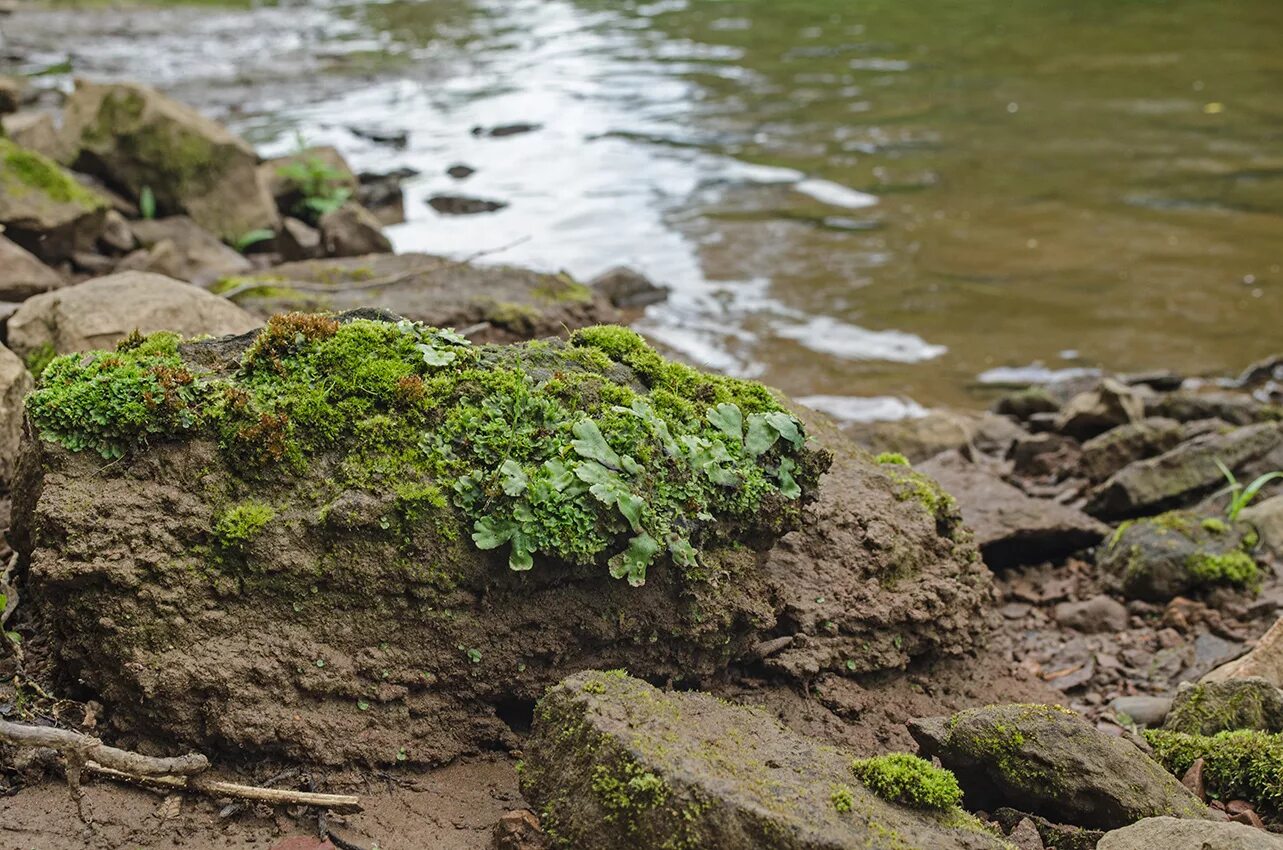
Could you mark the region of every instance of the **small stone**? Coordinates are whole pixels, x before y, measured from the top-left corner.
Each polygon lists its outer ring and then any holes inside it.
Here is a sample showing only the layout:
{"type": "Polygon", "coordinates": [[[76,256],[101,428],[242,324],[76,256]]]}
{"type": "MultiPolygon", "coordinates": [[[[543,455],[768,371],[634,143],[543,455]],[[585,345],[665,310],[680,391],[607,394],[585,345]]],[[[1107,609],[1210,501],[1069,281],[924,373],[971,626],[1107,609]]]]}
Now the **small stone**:
{"type": "Polygon", "coordinates": [[[1172,703],[1171,698],[1148,696],[1117,697],[1110,705],[1116,713],[1125,715],[1135,723],[1142,726],[1156,726],[1161,724],[1170,710],[1172,703]]]}
{"type": "Polygon", "coordinates": [[[496,212],[509,206],[506,202],[455,195],[437,195],[429,199],[427,203],[436,211],[443,215],[472,215],[496,212]]]}
{"type": "Polygon", "coordinates": [[[1009,841],[1019,850],[1045,850],[1045,846],[1035,824],[1028,818],[1023,818],[1015,827],[1008,836],[1009,841]]]}
{"type": "Polygon", "coordinates": [[[461,180],[466,179],[475,173],[476,169],[464,164],[456,164],[447,169],[447,175],[457,180],[461,180]]]}
{"type": "Polygon", "coordinates": [[[1127,609],[1123,604],[1108,596],[1101,594],[1082,601],[1059,603],[1054,610],[1054,619],[1062,626],[1091,634],[1106,632],[1118,632],[1126,629],[1128,621],[1127,609]]]}
{"type": "Polygon", "coordinates": [[[492,835],[491,850],[545,850],[549,845],[548,838],[542,831],[538,817],[531,811],[523,809],[506,812],[496,824],[492,835]]]}
{"type": "Polygon", "coordinates": [[[1197,758],[1181,779],[1182,784],[1201,800],[1206,801],[1207,797],[1204,776],[1204,758],[1197,758]]]}
{"type": "MultiPolygon", "coordinates": [[[[1230,821],[1239,823],[1259,829],[1264,830],[1265,826],[1259,815],[1253,810],[1249,808],[1236,813],[1230,813],[1230,821]]],[[[1227,812],[1229,808],[1227,805],[1227,812]]]]}

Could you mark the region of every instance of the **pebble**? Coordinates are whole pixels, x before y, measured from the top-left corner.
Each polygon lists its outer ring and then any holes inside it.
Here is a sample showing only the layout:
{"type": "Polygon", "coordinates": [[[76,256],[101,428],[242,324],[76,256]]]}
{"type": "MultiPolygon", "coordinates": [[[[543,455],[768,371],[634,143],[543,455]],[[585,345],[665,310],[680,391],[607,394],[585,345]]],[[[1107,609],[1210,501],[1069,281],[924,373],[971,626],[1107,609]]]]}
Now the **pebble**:
{"type": "Polygon", "coordinates": [[[1118,714],[1125,714],[1133,720],[1136,724],[1144,726],[1157,726],[1163,722],[1170,710],[1172,703],[1172,699],[1167,697],[1143,696],[1129,696],[1116,698],[1111,704],[1111,708],[1118,714]]]}

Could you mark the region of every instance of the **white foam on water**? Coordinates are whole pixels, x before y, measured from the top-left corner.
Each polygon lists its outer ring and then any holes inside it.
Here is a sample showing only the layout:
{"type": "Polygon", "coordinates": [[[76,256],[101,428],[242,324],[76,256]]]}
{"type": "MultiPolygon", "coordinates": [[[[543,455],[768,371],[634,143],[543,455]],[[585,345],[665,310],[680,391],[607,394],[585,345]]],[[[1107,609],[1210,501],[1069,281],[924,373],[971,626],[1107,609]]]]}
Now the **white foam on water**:
{"type": "Polygon", "coordinates": [[[914,334],[898,331],[872,331],[828,316],[815,316],[793,324],[777,325],[774,332],[778,336],[794,340],[812,350],[845,359],[858,360],[883,360],[902,363],[913,363],[933,359],[947,352],[947,347],[929,343],[914,334]]]}
{"type": "Polygon", "coordinates": [[[860,422],[893,421],[922,418],[928,415],[928,410],[910,399],[891,396],[858,397],[831,395],[812,395],[796,399],[799,403],[844,422],[860,422]]]}

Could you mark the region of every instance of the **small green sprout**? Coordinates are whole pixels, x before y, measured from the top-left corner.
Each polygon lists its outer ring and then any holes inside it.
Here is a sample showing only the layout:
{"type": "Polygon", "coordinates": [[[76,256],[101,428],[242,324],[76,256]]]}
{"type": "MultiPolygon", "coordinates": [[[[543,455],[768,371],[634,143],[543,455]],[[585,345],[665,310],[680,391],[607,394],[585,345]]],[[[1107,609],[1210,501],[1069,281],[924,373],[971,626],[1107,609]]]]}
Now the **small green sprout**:
{"type": "Polygon", "coordinates": [[[1226,510],[1227,519],[1232,522],[1236,521],[1241,511],[1247,507],[1265,486],[1276,480],[1283,479],[1283,470],[1278,470],[1261,475],[1245,486],[1241,483],[1230,469],[1218,458],[1214,461],[1229,484],[1222,492],[1231,494],[1226,510]]]}

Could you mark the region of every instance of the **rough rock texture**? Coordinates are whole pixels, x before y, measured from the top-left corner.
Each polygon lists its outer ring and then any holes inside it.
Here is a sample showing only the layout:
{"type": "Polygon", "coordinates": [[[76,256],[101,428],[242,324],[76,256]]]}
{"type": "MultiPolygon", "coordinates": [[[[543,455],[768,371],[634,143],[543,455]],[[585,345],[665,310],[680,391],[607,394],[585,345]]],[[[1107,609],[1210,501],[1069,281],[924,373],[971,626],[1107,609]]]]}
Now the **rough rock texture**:
{"type": "Polygon", "coordinates": [[[920,471],[934,478],[958,500],[964,521],[972,529],[986,564],[996,568],[1054,559],[1097,544],[1108,532],[1108,528],[1098,521],[1069,506],[1031,497],[954,452],[939,456],[920,465],[920,471]]]}
{"type": "Polygon", "coordinates": [[[0,235],[0,301],[21,301],[33,295],[61,287],[65,282],[61,276],[25,249],[0,235]]]}
{"type": "Polygon", "coordinates": [[[1093,483],[1102,482],[1132,462],[1161,454],[1174,448],[1185,438],[1185,430],[1177,420],[1153,417],[1122,425],[1090,439],[1082,445],[1081,471],[1093,483]]]}
{"type": "Polygon", "coordinates": [[[137,261],[138,265],[126,265],[125,268],[153,272],[197,284],[208,284],[220,278],[246,273],[253,268],[248,259],[222,242],[187,216],[174,216],[161,219],[133,221],[129,224],[137,242],[149,251],[137,261]]]}
{"type": "Polygon", "coordinates": [[[783,610],[774,632],[784,645],[764,663],[805,683],[822,671],[849,673],[903,667],[912,658],[925,653],[956,655],[972,649],[985,635],[985,615],[990,608],[991,580],[952,499],[929,478],[898,464],[881,464],[846,440],[830,419],[799,407],[794,409],[807,425],[808,433],[833,453],[834,459],[804,530],[783,537],[766,556],[766,568],[782,599],[783,610]]]}
{"type": "Polygon", "coordinates": [[[883,801],[853,777],[850,754],[797,736],[763,711],[732,706],[698,693],[666,693],[621,673],[589,672],[569,677],[541,699],[525,754],[522,789],[540,810],[542,825],[557,847],[593,850],[689,848],[807,850],[1001,848],[1004,843],[957,809],[932,812],[883,801]]]}
{"type": "Polygon", "coordinates": [[[291,262],[314,259],[323,255],[323,246],[320,232],[302,220],[287,216],[283,219],[281,229],[275,241],[275,248],[285,260],[291,262]]]}
{"type": "Polygon", "coordinates": [[[47,262],[66,260],[77,250],[91,250],[102,229],[107,206],[105,199],[81,185],[55,162],[0,137],[0,222],[6,237],[47,262]]]}
{"type": "Polygon", "coordinates": [[[1082,439],[1090,438],[1116,427],[1137,421],[1144,416],[1144,403],[1141,395],[1137,390],[1111,378],[1105,378],[1096,389],[1074,396],[1059,412],[1056,422],[1057,431],[1082,439]]]}
{"type": "Polygon", "coordinates": [[[903,454],[913,463],[921,462],[943,452],[972,446],[1001,455],[1025,433],[1008,418],[992,414],[975,414],[935,409],[923,417],[882,422],[857,422],[844,426],[847,433],[859,444],[874,453],[891,452],[903,454]]]}
{"type": "Polygon", "coordinates": [[[1054,609],[1054,618],[1062,626],[1073,628],[1086,633],[1119,632],[1126,629],[1128,622],[1128,613],[1125,606],[1108,595],[1099,594],[1085,600],[1061,602],[1054,609]]]}
{"type": "Polygon", "coordinates": [[[325,254],[335,257],[352,257],[391,252],[392,248],[390,240],[383,234],[381,222],[369,211],[358,203],[349,201],[339,208],[322,216],[318,222],[325,254]]]}
{"type": "Polygon", "coordinates": [[[1248,653],[1213,670],[1203,677],[1202,682],[1219,682],[1238,678],[1259,677],[1278,687],[1283,688],[1283,618],[1279,618],[1248,653]]]}
{"type": "Polygon", "coordinates": [[[99,177],[135,200],[146,186],[153,191],[158,211],[163,215],[185,213],[203,227],[230,241],[259,228],[275,229],[279,220],[273,199],[259,179],[257,155],[249,144],[195,110],[145,86],[129,84],[98,85],[81,80],[66,103],[63,134],[73,149],[73,167],[99,177]]]}
{"type": "Polygon", "coordinates": [[[563,275],[548,275],[517,267],[470,265],[423,254],[384,255],[291,263],[236,281],[237,285],[261,281],[263,288],[246,292],[235,300],[249,311],[264,317],[286,310],[344,310],[367,306],[384,309],[437,327],[476,328],[472,339],[503,342],[558,334],[588,325],[615,322],[619,314],[603,296],[563,275]],[[309,287],[307,291],[290,288],[295,281],[309,287]]]}
{"type": "Polygon", "coordinates": [[[0,485],[8,485],[12,478],[21,440],[23,419],[23,399],[33,386],[33,380],[20,358],[7,348],[0,346],[0,485]]]}
{"type": "Polygon", "coordinates": [[[1099,732],[1080,716],[1064,709],[1044,706],[1008,705],[965,710],[953,716],[912,720],[909,728],[926,756],[938,757],[944,766],[955,773],[965,792],[968,807],[989,809],[1005,805],[1059,822],[1092,828],[1115,829],[1143,817],[1166,815],[1185,818],[1206,818],[1208,810],[1179,781],[1128,741],[1099,732]]]}
{"type": "Polygon", "coordinates": [[[1154,817],[1141,820],[1129,826],[1107,833],[1096,846],[1098,850],[1188,850],[1283,850],[1283,838],[1265,831],[1238,823],[1183,820],[1169,817],[1154,817]]]}
{"type": "Polygon", "coordinates": [[[1214,392],[1178,392],[1158,395],[1146,400],[1146,415],[1165,417],[1183,422],[1190,422],[1209,419],[1219,419],[1234,425],[1244,425],[1278,419],[1278,408],[1255,400],[1249,395],[1238,393],[1214,392]]]}
{"type": "Polygon", "coordinates": [[[33,111],[4,116],[2,123],[3,134],[21,146],[55,160],[60,160],[63,147],[54,118],[50,113],[33,111]]]}
{"type": "Polygon", "coordinates": [[[1232,470],[1238,471],[1283,444],[1283,424],[1269,422],[1237,428],[1227,433],[1211,433],[1186,442],[1156,457],[1135,462],[1120,470],[1092,492],[1086,510],[1093,515],[1105,517],[1123,517],[1155,512],[1180,500],[1197,496],[1223,483],[1224,479],[1216,463],[1217,458],[1232,470]]]}
{"type": "Polygon", "coordinates": [[[1262,546],[1277,558],[1283,561],[1283,495],[1277,495],[1250,505],[1241,512],[1240,519],[1254,527],[1258,532],[1262,546]]]}
{"type": "Polygon", "coordinates": [[[1178,692],[1163,726],[1167,730],[1189,734],[1212,735],[1222,731],[1244,729],[1272,732],[1283,732],[1283,691],[1264,679],[1256,677],[1230,679],[1223,682],[1208,682],[1182,686],[1178,692]]]}
{"type": "Polygon", "coordinates": [[[1191,513],[1175,511],[1157,516],[1124,523],[1097,553],[1097,563],[1103,578],[1113,581],[1130,598],[1152,601],[1164,601],[1193,590],[1219,586],[1254,587],[1259,584],[1259,570],[1250,553],[1256,542],[1255,532],[1245,523],[1230,524],[1216,517],[1203,518],[1191,513]]]}
{"type": "Polygon", "coordinates": [[[7,322],[8,343],[15,353],[24,358],[39,352],[67,353],[111,346],[134,330],[147,333],[159,330],[171,330],[187,336],[241,333],[256,327],[259,321],[232,303],[188,284],[159,275],[142,272],[123,272],[29,298],[7,322]]]}

